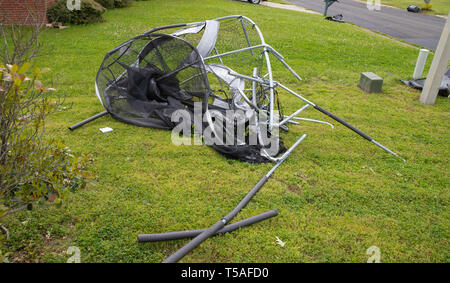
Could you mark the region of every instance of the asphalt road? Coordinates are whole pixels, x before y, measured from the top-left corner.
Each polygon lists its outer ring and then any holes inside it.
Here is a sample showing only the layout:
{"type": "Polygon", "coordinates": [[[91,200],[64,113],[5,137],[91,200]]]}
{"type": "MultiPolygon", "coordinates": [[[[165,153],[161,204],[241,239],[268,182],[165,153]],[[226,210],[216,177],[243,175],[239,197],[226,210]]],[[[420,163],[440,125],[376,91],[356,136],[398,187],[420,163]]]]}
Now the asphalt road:
{"type": "MultiPolygon", "coordinates": [[[[328,10],[328,15],[331,16],[338,14],[342,14],[345,21],[351,22],[360,26],[392,36],[399,39],[425,47],[425,48],[435,50],[436,48],[445,23],[445,19],[439,17],[422,14],[407,12],[405,6],[404,10],[383,6],[381,6],[381,10],[370,11],[365,3],[349,0],[339,0],[339,2],[333,4],[328,10]]],[[[323,13],[325,6],[324,0],[285,0],[308,9],[323,13]]]]}

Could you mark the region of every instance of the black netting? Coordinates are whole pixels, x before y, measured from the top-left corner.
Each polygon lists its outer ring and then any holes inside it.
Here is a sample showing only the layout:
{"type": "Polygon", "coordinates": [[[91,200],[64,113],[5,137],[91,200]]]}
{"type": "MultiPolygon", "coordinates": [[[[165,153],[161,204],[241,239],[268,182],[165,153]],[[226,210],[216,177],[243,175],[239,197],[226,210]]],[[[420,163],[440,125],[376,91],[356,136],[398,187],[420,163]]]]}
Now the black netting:
{"type": "MultiPolygon", "coordinates": [[[[202,41],[203,31],[192,33],[180,34],[176,36],[158,33],[151,33],[137,37],[124,43],[107,54],[98,73],[96,83],[99,98],[104,106],[114,118],[134,125],[164,129],[172,129],[177,125],[170,120],[176,110],[183,109],[189,112],[193,124],[194,102],[203,102],[203,111],[217,111],[225,123],[227,110],[252,110],[233,84],[217,74],[211,66],[216,65],[227,70],[251,75],[255,73],[262,78],[267,72],[262,48],[209,60],[205,66],[204,58],[195,47],[202,41]]],[[[234,128],[229,128],[214,122],[216,118],[209,120],[202,120],[202,129],[209,127],[225,135],[218,137],[213,133],[214,138],[218,138],[224,143],[213,143],[204,136],[205,142],[227,157],[258,163],[269,161],[261,152],[261,141],[250,142],[251,123],[257,112],[252,115],[244,115],[232,121],[234,128]],[[244,123],[246,131],[244,138],[238,138],[236,128],[244,123]],[[226,138],[232,135],[232,145],[224,145],[226,138]]],[[[261,44],[259,37],[253,25],[243,20],[230,19],[220,23],[220,29],[214,50],[209,56],[261,44]]],[[[247,85],[240,89],[247,97],[251,97],[253,92],[257,92],[255,104],[263,111],[267,111],[269,100],[269,90],[266,85],[254,84],[253,86],[247,85]]],[[[281,141],[279,153],[285,150],[281,141]]]]}
{"type": "Polygon", "coordinates": [[[199,58],[189,63],[182,61],[196,52],[194,48],[180,39],[165,35],[139,37],[124,44],[109,53],[103,63],[97,77],[97,87],[102,101],[106,109],[115,117],[124,121],[142,126],[170,129],[175,125],[170,121],[173,111],[184,108],[183,104],[193,102],[197,95],[197,100],[203,100],[203,96],[208,90],[207,83],[204,78],[206,73],[200,62],[199,58]],[[182,82],[190,78],[186,84],[182,82]]]}

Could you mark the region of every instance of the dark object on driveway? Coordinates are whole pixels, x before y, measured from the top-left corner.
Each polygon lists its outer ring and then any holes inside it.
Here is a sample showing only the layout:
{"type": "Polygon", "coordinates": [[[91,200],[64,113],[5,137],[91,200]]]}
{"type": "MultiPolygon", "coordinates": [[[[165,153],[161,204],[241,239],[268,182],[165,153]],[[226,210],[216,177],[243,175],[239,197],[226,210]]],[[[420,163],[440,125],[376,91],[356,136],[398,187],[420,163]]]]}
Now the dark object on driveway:
{"type": "MultiPolygon", "coordinates": [[[[373,10],[369,10],[367,6],[367,1],[338,0],[341,2],[333,4],[329,9],[329,15],[343,14],[347,23],[352,23],[370,30],[383,33],[410,43],[418,45],[431,50],[436,50],[445,22],[445,18],[427,15],[422,13],[411,13],[406,11],[407,5],[413,4],[413,0],[405,3],[402,9],[399,9],[387,6],[381,6],[381,11],[373,10]]],[[[307,9],[316,11],[323,14],[325,3],[321,0],[289,0],[288,2],[294,3],[307,9]]],[[[372,6],[369,7],[376,9],[376,5],[372,6]]],[[[420,1],[415,3],[419,6],[420,1]]],[[[372,1],[371,3],[376,4],[372,1]]]]}
{"type": "Polygon", "coordinates": [[[419,13],[421,9],[418,7],[414,5],[410,5],[407,7],[407,11],[417,13],[419,13]]]}
{"type": "MultiPolygon", "coordinates": [[[[450,68],[448,68],[442,80],[439,90],[438,94],[441,96],[448,97],[450,94],[450,68]]],[[[400,80],[408,86],[417,89],[422,90],[424,86],[426,79],[427,78],[422,78],[420,79],[414,80],[412,79],[408,81],[404,80],[400,80]]]]}
{"type": "Polygon", "coordinates": [[[324,18],[327,20],[333,21],[337,22],[344,23],[346,22],[343,19],[343,15],[341,14],[340,14],[333,16],[328,16],[324,18]]]}
{"type": "Polygon", "coordinates": [[[256,4],[260,4],[261,0],[248,0],[249,3],[256,4]]]}

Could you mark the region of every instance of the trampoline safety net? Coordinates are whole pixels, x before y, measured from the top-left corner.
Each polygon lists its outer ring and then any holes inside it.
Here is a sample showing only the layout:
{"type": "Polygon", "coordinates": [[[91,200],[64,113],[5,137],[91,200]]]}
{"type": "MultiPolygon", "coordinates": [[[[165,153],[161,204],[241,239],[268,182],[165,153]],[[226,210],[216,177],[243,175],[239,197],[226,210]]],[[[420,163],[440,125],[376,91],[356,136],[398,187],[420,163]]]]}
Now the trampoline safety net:
{"type": "MultiPolygon", "coordinates": [[[[253,163],[273,161],[262,150],[266,145],[260,138],[252,139],[250,135],[256,126],[260,132],[262,126],[272,136],[268,125],[255,122],[255,116],[263,112],[270,115],[268,111],[271,103],[270,87],[255,81],[250,82],[231,74],[243,74],[250,77],[263,77],[268,71],[263,42],[254,24],[242,17],[236,17],[227,19],[158,28],[129,40],[107,53],[97,75],[96,84],[97,95],[102,104],[112,117],[121,121],[139,126],[171,130],[179,123],[172,121],[172,114],[178,110],[187,111],[190,115],[189,127],[199,127],[203,130],[208,126],[212,128],[217,141],[218,137],[222,142],[204,141],[209,145],[229,158],[238,159],[253,163]],[[203,115],[207,113],[207,119],[201,119],[201,125],[195,125],[194,108],[196,102],[201,103],[203,115]],[[244,114],[233,118],[233,128],[226,127],[226,122],[230,122],[225,113],[229,110],[241,110],[244,114]],[[243,140],[237,133],[238,126],[243,126],[245,132],[243,140]],[[233,143],[226,139],[231,135],[233,143]]],[[[277,135],[278,147],[275,156],[285,151],[285,147],[277,135]]],[[[282,110],[276,100],[273,104],[278,112],[282,110]]]]}

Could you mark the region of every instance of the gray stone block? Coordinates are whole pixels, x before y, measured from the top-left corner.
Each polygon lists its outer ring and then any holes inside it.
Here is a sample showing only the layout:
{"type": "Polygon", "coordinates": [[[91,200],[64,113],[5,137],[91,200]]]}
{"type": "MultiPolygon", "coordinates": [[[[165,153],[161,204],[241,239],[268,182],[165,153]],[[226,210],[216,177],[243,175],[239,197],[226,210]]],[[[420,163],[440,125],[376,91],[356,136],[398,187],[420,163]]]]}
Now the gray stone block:
{"type": "Polygon", "coordinates": [[[377,75],[371,72],[362,72],[361,75],[360,81],[358,85],[361,89],[368,93],[379,93],[382,91],[383,79],[377,75]]]}

